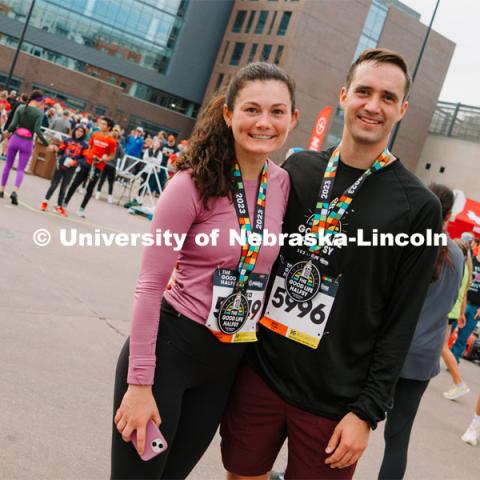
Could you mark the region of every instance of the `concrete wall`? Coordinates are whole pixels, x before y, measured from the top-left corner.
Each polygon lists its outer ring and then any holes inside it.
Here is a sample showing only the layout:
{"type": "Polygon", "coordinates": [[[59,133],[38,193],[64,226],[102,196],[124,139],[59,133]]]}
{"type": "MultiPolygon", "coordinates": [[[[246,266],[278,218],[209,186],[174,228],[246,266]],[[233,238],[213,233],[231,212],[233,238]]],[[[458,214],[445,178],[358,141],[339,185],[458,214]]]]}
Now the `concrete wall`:
{"type": "MultiPolygon", "coordinates": [[[[225,74],[224,85],[237,68],[228,65],[234,42],[246,42],[246,47],[240,66],[247,64],[247,54],[252,43],[259,43],[259,51],[263,43],[275,45],[284,43],[285,49],[280,65],[293,75],[297,83],[297,98],[300,117],[298,126],[289,136],[286,147],[272,157],[281,162],[287,149],[293,146],[306,147],[310,138],[314,122],[320,110],[329,104],[333,109],[329,129],[339,101],[339,92],[344,83],[347,72],[351,64],[372,0],[301,0],[297,2],[272,2],[265,0],[254,2],[236,0],[207,90],[205,101],[212,95],[219,73],[225,74]],[[292,10],[293,14],[286,37],[277,37],[274,30],[272,35],[260,35],[230,32],[238,9],[255,10],[292,10]],[[221,59],[226,42],[231,42],[223,65],[221,59]]],[[[411,97],[410,108],[399,132],[394,150],[408,168],[414,171],[420,156],[434,110],[454,49],[454,43],[432,31],[411,97]]],[[[378,46],[392,49],[404,55],[412,71],[426,32],[426,26],[410,15],[390,6],[378,46]]]]}
{"type": "Polygon", "coordinates": [[[428,135],[423,150],[421,157],[415,172],[420,179],[426,184],[433,182],[445,184],[453,189],[458,189],[464,192],[466,196],[480,202],[480,144],[447,137],[432,135],[428,135]],[[444,167],[444,172],[440,173],[440,167],[444,167]],[[430,168],[426,169],[427,164],[430,164],[430,168]]]}
{"type": "MultiPolygon", "coordinates": [[[[455,47],[454,43],[436,32],[432,31],[429,38],[416,79],[409,98],[409,108],[400,128],[393,150],[407,167],[414,172],[420,157],[423,146],[426,140],[431,121],[450,63],[455,47]]],[[[425,36],[427,27],[405,13],[391,7],[389,11],[379,43],[379,46],[391,49],[400,53],[406,60],[412,73],[425,36]]]]}

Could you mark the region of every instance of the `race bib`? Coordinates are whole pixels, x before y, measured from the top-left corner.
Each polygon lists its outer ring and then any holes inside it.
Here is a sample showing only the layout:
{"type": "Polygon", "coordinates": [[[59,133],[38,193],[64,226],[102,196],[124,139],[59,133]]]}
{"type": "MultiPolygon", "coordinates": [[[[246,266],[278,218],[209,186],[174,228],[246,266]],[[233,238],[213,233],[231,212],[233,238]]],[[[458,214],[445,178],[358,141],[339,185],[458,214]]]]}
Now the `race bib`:
{"type": "Polygon", "coordinates": [[[281,261],[277,269],[274,282],[263,317],[260,321],[262,325],[278,334],[316,350],[325,330],[335,298],[338,287],[338,282],[330,277],[320,274],[316,266],[308,261],[294,264],[281,261]]]}
{"type": "Polygon", "coordinates": [[[251,273],[249,277],[246,290],[241,293],[234,293],[234,289],[239,273],[228,269],[217,269],[214,274],[212,302],[206,325],[220,342],[229,343],[257,342],[256,330],[261,314],[263,301],[268,275],[251,273]]]}

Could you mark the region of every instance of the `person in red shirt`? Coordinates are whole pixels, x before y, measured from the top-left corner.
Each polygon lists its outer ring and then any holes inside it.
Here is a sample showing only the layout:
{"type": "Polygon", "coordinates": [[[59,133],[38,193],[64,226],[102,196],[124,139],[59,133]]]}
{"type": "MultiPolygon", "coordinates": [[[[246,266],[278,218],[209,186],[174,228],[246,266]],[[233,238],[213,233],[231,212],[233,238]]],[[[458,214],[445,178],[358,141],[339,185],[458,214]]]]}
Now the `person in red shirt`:
{"type": "Polygon", "coordinates": [[[77,188],[81,185],[86,178],[89,178],[85,195],[77,214],[84,219],[85,215],[85,209],[92,195],[94,189],[105,166],[106,162],[111,161],[115,154],[117,142],[111,133],[114,125],[113,120],[108,117],[101,117],[98,123],[100,131],[93,133],[89,140],[89,149],[87,157],[87,163],[83,166],[81,166],[74,179],[66,197],[64,208],[66,207],[77,188]]]}

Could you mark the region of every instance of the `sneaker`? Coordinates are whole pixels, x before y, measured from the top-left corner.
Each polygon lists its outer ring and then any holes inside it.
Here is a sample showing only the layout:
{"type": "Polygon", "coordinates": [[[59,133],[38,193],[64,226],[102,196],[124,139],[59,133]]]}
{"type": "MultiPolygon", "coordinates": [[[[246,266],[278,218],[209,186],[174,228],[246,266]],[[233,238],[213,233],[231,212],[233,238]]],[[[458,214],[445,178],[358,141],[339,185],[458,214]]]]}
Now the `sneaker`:
{"type": "Polygon", "coordinates": [[[138,199],[134,199],[124,204],[124,208],[128,208],[127,209],[135,206],[139,206],[142,204],[136,200],[138,199]]]}
{"type": "Polygon", "coordinates": [[[443,393],[443,395],[446,399],[451,400],[456,400],[469,393],[470,391],[469,387],[465,384],[461,384],[463,385],[455,385],[446,392],[443,393]]]}
{"type": "Polygon", "coordinates": [[[98,191],[95,193],[95,199],[98,200],[100,199],[101,193],[102,192],[98,191]]]}
{"type": "Polygon", "coordinates": [[[77,215],[82,218],[85,218],[85,210],[81,208],[77,211],[77,215]]]}
{"type": "Polygon", "coordinates": [[[55,206],[55,211],[61,215],[67,217],[68,215],[66,211],[65,211],[63,207],[59,206],[57,206],[56,208],[55,206]]]}
{"type": "Polygon", "coordinates": [[[48,203],[44,201],[44,202],[41,203],[40,208],[41,211],[46,211],[48,207],[48,203]]]}
{"type": "Polygon", "coordinates": [[[4,198],[4,192],[0,192],[0,198],[4,198]]]}
{"type": "Polygon", "coordinates": [[[18,196],[16,192],[12,192],[10,196],[11,202],[14,205],[18,205],[18,196]]]}
{"type": "Polygon", "coordinates": [[[461,438],[464,442],[473,446],[476,446],[480,437],[480,423],[473,421],[472,422],[466,431],[462,436],[461,438]]]}
{"type": "Polygon", "coordinates": [[[111,204],[113,203],[113,197],[112,195],[108,195],[108,203],[111,204]]]}

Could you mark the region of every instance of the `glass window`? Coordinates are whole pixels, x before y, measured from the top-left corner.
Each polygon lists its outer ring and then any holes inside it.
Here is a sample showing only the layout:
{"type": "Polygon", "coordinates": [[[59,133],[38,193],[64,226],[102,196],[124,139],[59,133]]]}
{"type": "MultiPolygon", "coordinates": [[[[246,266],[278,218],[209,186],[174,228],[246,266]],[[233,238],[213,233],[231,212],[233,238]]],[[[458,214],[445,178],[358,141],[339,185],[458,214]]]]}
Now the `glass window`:
{"type": "Polygon", "coordinates": [[[239,65],[245,46],[245,43],[237,42],[236,42],[230,59],[230,63],[229,64],[234,66],[239,65]]]}
{"type": "Polygon", "coordinates": [[[274,64],[278,65],[279,64],[284,50],[284,46],[283,45],[279,45],[276,52],[274,60],[274,64]]]}
{"type": "Polygon", "coordinates": [[[256,11],[251,11],[249,17],[245,31],[245,33],[249,33],[253,24],[254,19],[256,14],[256,11]]]}
{"type": "Polygon", "coordinates": [[[262,34],[267,20],[268,15],[268,11],[261,11],[259,17],[255,30],[254,34],[262,34]]]}
{"type": "Polygon", "coordinates": [[[270,24],[270,26],[268,31],[268,35],[270,35],[272,32],[277,15],[277,11],[276,10],[273,14],[272,20],[270,24]]]}
{"type": "Polygon", "coordinates": [[[260,58],[261,61],[263,61],[267,62],[269,58],[272,49],[272,45],[270,44],[265,44],[263,47],[260,58]]]}
{"type": "Polygon", "coordinates": [[[360,54],[361,53],[366,49],[369,48],[375,48],[377,45],[377,41],[374,40],[370,38],[363,34],[362,34],[358,43],[354,56],[354,60],[356,60],[360,54]]]}
{"type": "Polygon", "coordinates": [[[237,33],[241,32],[242,29],[246,18],[246,14],[247,14],[246,10],[239,10],[237,13],[232,30],[232,32],[237,33]]]}
{"type": "Polygon", "coordinates": [[[217,78],[216,84],[215,86],[215,90],[218,90],[222,83],[224,78],[224,74],[222,73],[220,73],[217,78]]]}
{"type": "Polygon", "coordinates": [[[226,55],[229,47],[230,43],[227,41],[224,48],[221,59],[220,63],[223,64],[225,60],[226,55]]]}
{"type": "Polygon", "coordinates": [[[378,41],[380,37],[381,33],[387,13],[387,9],[383,6],[380,6],[378,3],[374,2],[369,9],[367,17],[364,25],[363,32],[365,35],[369,36],[378,41]]]}
{"type": "MultiPolygon", "coordinates": [[[[156,71],[155,62],[150,61],[151,57],[167,58],[158,64],[163,68],[158,72],[165,73],[178,38],[185,21],[180,15],[184,11],[188,4],[188,0],[144,0],[140,1],[98,0],[45,0],[36,3],[29,25],[44,31],[137,64],[156,71]]],[[[24,22],[31,0],[1,0],[0,3],[11,18],[24,22]]]]}
{"type": "Polygon", "coordinates": [[[97,105],[94,110],[93,114],[96,116],[102,116],[106,114],[108,110],[107,107],[99,105],[97,105]]]}
{"type": "Polygon", "coordinates": [[[287,12],[283,12],[283,14],[280,23],[277,33],[277,35],[284,36],[286,33],[290,20],[292,13],[293,12],[285,11],[287,12]]]}
{"type": "Polygon", "coordinates": [[[247,63],[251,63],[254,59],[258,48],[258,44],[257,43],[253,43],[251,47],[247,62],[247,63]]]}

